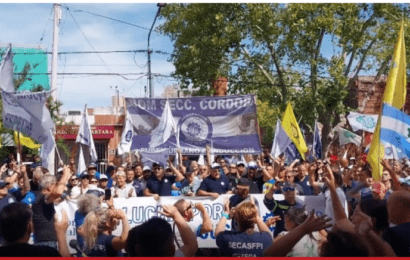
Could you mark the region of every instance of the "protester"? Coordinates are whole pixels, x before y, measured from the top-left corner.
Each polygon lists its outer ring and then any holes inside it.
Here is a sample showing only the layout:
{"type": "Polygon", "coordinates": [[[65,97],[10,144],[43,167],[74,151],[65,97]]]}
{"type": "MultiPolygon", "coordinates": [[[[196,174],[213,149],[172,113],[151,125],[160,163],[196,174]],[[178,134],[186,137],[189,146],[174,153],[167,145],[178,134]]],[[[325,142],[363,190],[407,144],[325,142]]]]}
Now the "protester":
{"type": "Polygon", "coordinates": [[[16,202],[16,200],[13,196],[8,193],[7,185],[9,185],[9,183],[5,182],[6,181],[0,179],[0,211],[6,206],[12,203],[16,202]]]}
{"type": "Polygon", "coordinates": [[[210,196],[214,199],[218,198],[220,194],[232,194],[231,188],[228,179],[224,176],[221,175],[219,169],[220,169],[220,165],[216,163],[215,163],[211,165],[211,171],[210,176],[203,180],[197,192],[198,197],[199,196],[210,196]]]}
{"type": "Polygon", "coordinates": [[[71,194],[71,192],[73,188],[79,185],[79,183],[78,178],[76,174],[72,174],[67,185],[67,194],[70,198],[71,194]]]}
{"type": "Polygon", "coordinates": [[[35,244],[40,245],[47,245],[52,247],[57,248],[57,236],[54,227],[54,219],[55,211],[53,202],[60,198],[63,193],[67,183],[71,175],[70,169],[65,165],[62,176],[58,183],[55,176],[51,175],[44,175],[40,181],[41,192],[37,195],[35,200],[32,205],[33,215],[34,239],[35,244]]]}
{"type": "Polygon", "coordinates": [[[80,181],[80,185],[76,186],[71,189],[71,193],[70,198],[72,199],[76,199],[81,195],[86,194],[89,188],[89,185],[90,177],[86,171],[79,176],[80,181]]]}
{"type": "Polygon", "coordinates": [[[107,257],[123,256],[121,250],[125,248],[129,229],[129,225],[127,217],[121,209],[116,209],[112,206],[109,208],[98,208],[95,210],[89,212],[86,216],[83,223],[77,231],[84,237],[84,251],[87,256],[103,257],[107,257]],[[122,234],[118,237],[111,234],[117,228],[118,221],[121,221],[122,227],[122,234]]]}
{"type": "Polygon", "coordinates": [[[176,182],[181,182],[185,177],[178,171],[175,172],[177,176],[165,176],[164,171],[164,165],[159,162],[153,164],[153,168],[154,174],[148,181],[144,193],[145,196],[153,196],[157,200],[162,196],[171,196],[172,185],[176,182]]]}
{"type": "Polygon", "coordinates": [[[215,230],[216,243],[224,256],[233,257],[254,257],[263,256],[263,251],[273,243],[271,234],[269,229],[262,219],[259,215],[256,205],[251,201],[242,203],[239,207],[235,208],[235,218],[238,223],[239,231],[225,231],[226,227],[226,221],[229,217],[230,214],[229,203],[227,199],[224,206],[224,210],[222,217],[215,230]],[[257,225],[259,232],[256,232],[254,228],[255,224],[257,225]],[[247,246],[249,245],[255,245],[253,246],[247,246]]]}
{"type": "Polygon", "coordinates": [[[136,197],[136,192],[133,186],[127,185],[126,182],[126,176],[125,172],[121,171],[116,172],[116,185],[110,189],[115,199],[116,198],[127,198],[136,197]]]}
{"type": "Polygon", "coordinates": [[[126,171],[126,184],[128,185],[132,185],[134,181],[135,177],[135,173],[133,169],[131,168],[127,168],[126,171]]]}
{"type": "Polygon", "coordinates": [[[290,208],[290,206],[301,207],[303,206],[296,201],[296,190],[294,184],[287,182],[281,183],[275,183],[275,184],[264,197],[264,203],[268,210],[272,211],[275,216],[279,216],[280,220],[276,221],[276,226],[274,232],[274,237],[276,237],[280,232],[284,231],[284,216],[290,208]],[[275,200],[273,196],[274,192],[280,188],[281,189],[285,199],[280,201],[275,200]]]}
{"type": "Polygon", "coordinates": [[[410,192],[403,190],[393,192],[387,200],[387,209],[390,223],[396,225],[388,230],[388,233],[385,237],[393,249],[397,256],[401,257],[404,256],[410,256],[410,192]]]}
{"type": "Polygon", "coordinates": [[[194,256],[198,248],[198,243],[195,235],[190,228],[187,222],[181,215],[176,207],[163,205],[161,214],[172,218],[180,234],[183,245],[177,251],[174,242],[174,236],[171,225],[163,219],[155,217],[130,230],[128,237],[126,249],[128,256],[133,257],[189,257],[194,256]]]}
{"type": "Polygon", "coordinates": [[[98,187],[102,189],[103,190],[109,189],[108,184],[109,180],[107,175],[103,174],[101,174],[100,177],[99,184],[98,182],[98,187]]]}
{"type": "Polygon", "coordinates": [[[88,166],[87,171],[89,176],[92,177],[96,177],[98,179],[100,178],[100,174],[97,170],[97,167],[95,163],[92,163],[88,166]]]}
{"type": "MultiPolygon", "coordinates": [[[[183,199],[179,199],[174,205],[183,218],[186,220],[190,228],[194,234],[198,237],[213,230],[213,226],[210,218],[205,208],[201,202],[197,203],[194,205],[190,203],[183,199]],[[199,225],[194,222],[193,223],[194,213],[193,211],[195,207],[202,215],[202,224],[199,225]]],[[[173,226],[173,231],[175,235],[175,243],[178,248],[181,248],[183,245],[183,241],[180,234],[179,229],[176,228],[175,222],[173,226]]]]}
{"type": "Polygon", "coordinates": [[[237,167],[238,175],[242,177],[243,176],[245,175],[246,171],[246,163],[243,161],[238,161],[236,165],[237,167]]]}
{"type": "MultiPolygon", "coordinates": [[[[193,171],[188,170],[185,174],[185,178],[181,183],[180,190],[180,194],[186,196],[194,196],[199,188],[201,184],[201,180],[199,180],[193,171]]],[[[176,170],[172,165],[171,168],[175,169],[176,170]]]]}
{"type": "Polygon", "coordinates": [[[5,244],[0,247],[0,255],[3,257],[49,257],[70,256],[66,239],[66,231],[68,227],[68,218],[65,211],[62,212],[62,221],[55,220],[55,227],[57,235],[58,245],[58,251],[52,247],[41,245],[34,245],[28,244],[33,228],[33,224],[32,219],[33,213],[31,209],[27,204],[19,203],[12,203],[3,208],[0,212],[0,228],[5,244]]]}

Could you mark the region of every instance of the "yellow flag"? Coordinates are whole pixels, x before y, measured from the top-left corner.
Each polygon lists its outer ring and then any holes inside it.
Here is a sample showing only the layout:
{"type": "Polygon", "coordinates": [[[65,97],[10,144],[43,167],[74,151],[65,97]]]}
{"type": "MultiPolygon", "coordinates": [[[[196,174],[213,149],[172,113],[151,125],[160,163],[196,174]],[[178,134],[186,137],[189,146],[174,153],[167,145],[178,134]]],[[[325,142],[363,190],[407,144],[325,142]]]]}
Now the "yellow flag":
{"type": "MultiPolygon", "coordinates": [[[[402,22],[394,52],[391,69],[388,76],[386,86],[382,100],[385,103],[389,104],[398,109],[402,108],[406,100],[406,87],[407,83],[406,76],[406,57],[404,37],[404,23],[402,22]]],[[[384,147],[380,140],[380,123],[381,114],[379,117],[374,134],[367,159],[372,169],[373,178],[377,181],[381,179],[383,168],[380,162],[384,157],[384,147]]]]}
{"type": "Polygon", "coordinates": [[[19,138],[18,135],[20,135],[20,144],[32,149],[36,149],[41,147],[41,144],[37,144],[33,142],[31,138],[27,137],[26,137],[22,134],[16,131],[14,131],[14,140],[17,145],[19,143],[18,138],[19,138]]]}
{"type": "Polygon", "coordinates": [[[302,134],[295,117],[293,111],[293,110],[291,105],[289,101],[288,104],[282,120],[282,126],[285,131],[296,147],[300,153],[302,158],[305,159],[304,155],[305,153],[308,149],[302,134]]]}
{"type": "Polygon", "coordinates": [[[404,37],[404,23],[402,22],[397,42],[395,47],[394,54],[390,71],[387,79],[386,86],[383,97],[383,102],[389,104],[398,109],[402,108],[406,100],[406,55],[404,37]]]}
{"type": "Polygon", "coordinates": [[[380,163],[384,156],[384,148],[383,144],[380,143],[380,117],[381,119],[380,115],[375,129],[375,130],[371,144],[367,159],[372,169],[372,175],[374,180],[377,181],[381,180],[383,169],[382,165],[380,163]]]}

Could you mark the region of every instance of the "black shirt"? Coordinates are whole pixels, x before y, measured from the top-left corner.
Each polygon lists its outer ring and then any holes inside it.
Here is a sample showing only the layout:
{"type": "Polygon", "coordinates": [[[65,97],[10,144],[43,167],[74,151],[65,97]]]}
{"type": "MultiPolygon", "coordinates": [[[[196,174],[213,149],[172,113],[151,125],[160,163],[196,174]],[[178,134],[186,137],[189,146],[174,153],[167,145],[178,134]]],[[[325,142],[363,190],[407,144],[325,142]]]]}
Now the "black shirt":
{"type": "Polygon", "coordinates": [[[410,256],[410,222],[398,225],[389,229],[385,237],[384,237],[389,243],[398,257],[410,256]]]}
{"type": "Polygon", "coordinates": [[[46,246],[38,246],[27,244],[14,244],[16,245],[4,246],[0,247],[0,256],[5,257],[61,257],[60,253],[54,248],[46,246]]]}
{"type": "Polygon", "coordinates": [[[36,197],[35,201],[32,205],[33,216],[34,236],[35,242],[57,241],[54,226],[54,217],[55,211],[53,203],[47,204],[45,202],[45,195],[40,192],[36,197]]]}
{"type": "Polygon", "coordinates": [[[256,177],[253,179],[249,179],[247,175],[245,175],[241,178],[248,178],[251,184],[250,187],[249,193],[252,194],[261,194],[263,190],[263,184],[265,183],[263,179],[263,176],[256,177]]]}

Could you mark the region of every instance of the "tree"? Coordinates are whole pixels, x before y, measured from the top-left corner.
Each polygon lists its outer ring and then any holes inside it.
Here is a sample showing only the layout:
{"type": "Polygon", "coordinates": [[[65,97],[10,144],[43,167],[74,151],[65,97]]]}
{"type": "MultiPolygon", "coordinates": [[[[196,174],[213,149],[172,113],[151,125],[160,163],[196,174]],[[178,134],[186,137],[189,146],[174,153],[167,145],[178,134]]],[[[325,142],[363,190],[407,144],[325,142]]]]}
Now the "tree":
{"type": "MultiPolygon", "coordinates": [[[[256,93],[259,100],[268,104],[280,115],[284,112],[287,102],[290,101],[298,118],[302,118],[302,124],[312,126],[316,117],[323,125],[322,136],[326,137],[334,126],[340,121],[340,116],[350,110],[346,100],[349,89],[349,81],[364,73],[381,75],[386,73],[400,25],[399,21],[408,8],[406,4],[381,4],[359,3],[325,4],[308,3],[304,4],[169,4],[160,12],[165,21],[160,28],[174,43],[172,61],[175,67],[174,76],[180,80],[181,89],[191,84],[203,95],[211,94],[210,82],[219,76],[228,77],[229,94],[256,93]]],[[[260,120],[260,126],[274,128],[275,121],[260,120]]],[[[328,139],[323,137],[323,146],[327,147],[328,139]]]]}

